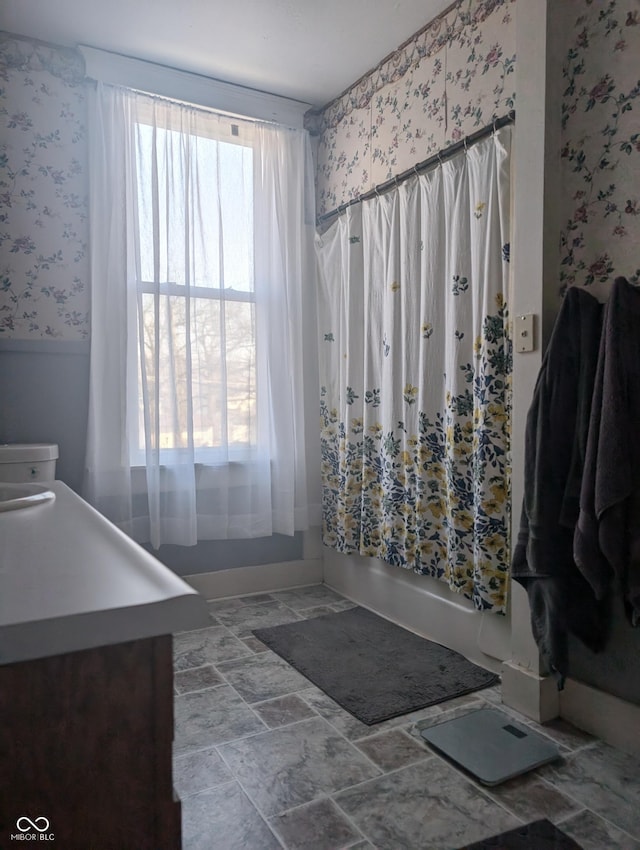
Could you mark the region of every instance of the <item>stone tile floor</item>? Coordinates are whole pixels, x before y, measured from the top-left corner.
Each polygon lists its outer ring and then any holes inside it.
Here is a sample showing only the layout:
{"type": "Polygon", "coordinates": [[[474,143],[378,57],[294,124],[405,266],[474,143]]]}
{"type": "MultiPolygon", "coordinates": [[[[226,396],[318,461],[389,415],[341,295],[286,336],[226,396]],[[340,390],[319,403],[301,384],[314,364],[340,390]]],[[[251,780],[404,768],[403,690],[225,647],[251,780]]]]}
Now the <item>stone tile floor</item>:
{"type": "Polygon", "coordinates": [[[503,706],[509,714],[553,739],[561,748],[562,760],[492,789],[480,785],[428,748],[419,734],[421,728],[500,701],[499,687],[490,688],[372,726],[360,723],[254,637],[251,630],[346,609],[353,604],[321,584],[304,588],[209,602],[211,626],[175,636],[175,715],[174,782],[182,800],[184,850],[365,850],[451,850],[542,817],[550,819],[587,850],[640,850],[640,766],[636,760],[560,720],[541,727],[503,706]]]}

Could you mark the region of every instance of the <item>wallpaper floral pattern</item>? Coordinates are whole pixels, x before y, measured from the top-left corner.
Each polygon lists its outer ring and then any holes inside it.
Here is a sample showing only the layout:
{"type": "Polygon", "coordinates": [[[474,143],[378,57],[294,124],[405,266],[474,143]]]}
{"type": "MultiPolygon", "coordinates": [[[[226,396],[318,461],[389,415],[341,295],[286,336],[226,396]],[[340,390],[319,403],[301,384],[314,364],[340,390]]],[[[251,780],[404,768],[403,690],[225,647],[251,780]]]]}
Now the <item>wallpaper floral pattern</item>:
{"type": "Polygon", "coordinates": [[[640,9],[637,0],[568,0],[568,27],[571,37],[563,66],[564,90],[562,104],[562,215],[560,281],[563,289],[572,285],[589,286],[596,295],[605,298],[610,284],[616,276],[622,275],[634,281],[640,279],[640,259],[638,233],[640,225],[640,78],[640,9]]]}
{"type": "Polygon", "coordinates": [[[80,57],[75,51],[52,47],[0,33],[0,338],[82,340],[89,336],[88,289],[88,251],[84,71],[80,57]]]}
{"type": "Polygon", "coordinates": [[[515,105],[515,0],[461,0],[446,16],[436,19],[402,48],[319,114],[309,116],[308,125],[311,131],[319,134],[317,153],[317,201],[319,214],[327,212],[383,182],[510,111],[515,105]]]}

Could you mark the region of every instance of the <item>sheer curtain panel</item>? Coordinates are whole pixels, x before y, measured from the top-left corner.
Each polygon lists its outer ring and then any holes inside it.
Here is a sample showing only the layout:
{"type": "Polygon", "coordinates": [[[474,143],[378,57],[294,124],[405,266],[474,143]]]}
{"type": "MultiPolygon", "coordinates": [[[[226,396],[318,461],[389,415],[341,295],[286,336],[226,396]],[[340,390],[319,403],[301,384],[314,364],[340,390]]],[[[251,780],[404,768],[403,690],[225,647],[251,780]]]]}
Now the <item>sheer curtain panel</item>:
{"type": "Polygon", "coordinates": [[[198,540],[264,536],[304,529],[320,510],[307,491],[305,434],[310,434],[303,376],[312,351],[302,330],[313,289],[313,198],[309,191],[310,156],[307,133],[230,117],[121,88],[98,84],[90,108],[90,201],[92,328],[89,424],[84,494],[91,503],[138,541],[192,545],[198,540]]]}

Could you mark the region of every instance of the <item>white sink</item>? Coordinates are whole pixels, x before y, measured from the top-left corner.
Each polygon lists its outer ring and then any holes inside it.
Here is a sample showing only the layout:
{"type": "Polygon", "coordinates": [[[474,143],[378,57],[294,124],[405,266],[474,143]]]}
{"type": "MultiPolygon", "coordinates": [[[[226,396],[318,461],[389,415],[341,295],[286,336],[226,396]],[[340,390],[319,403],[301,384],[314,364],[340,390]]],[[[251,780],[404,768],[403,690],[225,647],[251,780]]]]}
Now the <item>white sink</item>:
{"type": "Polygon", "coordinates": [[[41,504],[55,499],[55,493],[45,485],[26,483],[8,483],[0,482],[0,512],[21,509],[41,504]]]}

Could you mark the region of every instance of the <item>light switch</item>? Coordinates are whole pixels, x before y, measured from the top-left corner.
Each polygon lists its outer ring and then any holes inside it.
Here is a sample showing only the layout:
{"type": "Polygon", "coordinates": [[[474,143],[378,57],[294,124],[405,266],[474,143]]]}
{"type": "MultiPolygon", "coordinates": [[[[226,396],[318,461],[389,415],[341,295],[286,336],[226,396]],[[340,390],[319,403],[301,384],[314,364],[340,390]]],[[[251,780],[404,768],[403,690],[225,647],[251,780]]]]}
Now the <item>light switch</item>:
{"type": "Polygon", "coordinates": [[[534,326],[534,314],[528,314],[524,315],[517,315],[515,319],[515,345],[516,351],[521,353],[533,351],[535,347],[534,326]]]}

